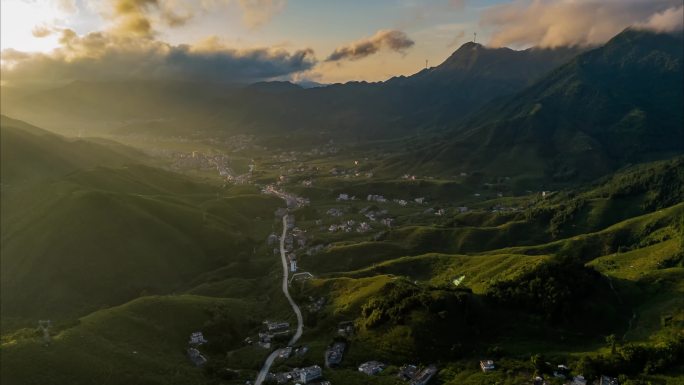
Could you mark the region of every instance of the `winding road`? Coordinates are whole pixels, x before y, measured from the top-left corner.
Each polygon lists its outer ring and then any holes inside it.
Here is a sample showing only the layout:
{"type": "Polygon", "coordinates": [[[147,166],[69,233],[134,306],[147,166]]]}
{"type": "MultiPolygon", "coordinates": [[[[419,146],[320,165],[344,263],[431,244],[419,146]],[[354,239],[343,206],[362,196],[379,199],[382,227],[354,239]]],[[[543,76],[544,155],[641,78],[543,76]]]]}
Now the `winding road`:
{"type": "MultiPolygon", "coordinates": [[[[285,248],[285,239],[287,235],[287,214],[285,214],[282,219],[283,225],[283,231],[280,240],[280,251],[283,271],[282,286],[282,291],[290,304],[297,318],[297,328],[295,333],[289,342],[288,346],[293,346],[300,338],[303,332],[303,319],[301,311],[298,305],[294,301],[289,293],[288,280],[289,271],[285,248]]],[[[274,361],[278,356],[281,350],[282,349],[276,349],[267,358],[255,381],[255,385],[261,385],[265,379],[274,361]]]]}

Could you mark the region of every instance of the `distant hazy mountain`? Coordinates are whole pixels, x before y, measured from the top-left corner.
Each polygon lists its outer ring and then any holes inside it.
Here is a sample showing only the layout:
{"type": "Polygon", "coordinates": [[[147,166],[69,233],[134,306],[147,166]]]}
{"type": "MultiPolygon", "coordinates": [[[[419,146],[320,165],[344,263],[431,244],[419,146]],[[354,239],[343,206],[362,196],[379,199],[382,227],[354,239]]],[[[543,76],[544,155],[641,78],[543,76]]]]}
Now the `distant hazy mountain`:
{"type": "MultiPolygon", "coordinates": [[[[12,116],[50,130],[73,133],[80,131],[91,134],[100,134],[106,131],[136,123],[155,121],[165,121],[171,130],[178,124],[182,125],[205,117],[217,108],[219,104],[213,104],[215,100],[224,94],[232,86],[203,83],[152,81],[108,81],[96,82],[76,81],[65,85],[47,90],[27,92],[23,90],[3,88],[2,108],[3,114],[12,116]]],[[[186,128],[185,132],[190,132],[196,127],[186,128]]]]}
{"type": "Polygon", "coordinates": [[[497,173],[507,175],[526,173],[560,179],[579,176],[589,178],[599,175],[617,166],[649,158],[684,152],[682,53],[684,47],[682,35],[660,34],[629,29],[615,37],[602,47],[586,52],[514,96],[491,103],[458,129],[451,132],[446,143],[425,151],[429,154],[436,154],[425,161],[438,167],[455,168],[485,168],[497,173]]]}
{"type": "Polygon", "coordinates": [[[563,47],[555,49],[546,49],[534,48],[518,51],[507,48],[488,48],[476,43],[469,42],[463,45],[441,64],[435,67],[424,70],[410,77],[398,77],[389,80],[386,85],[413,97],[412,102],[423,109],[416,114],[420,119],[429,120],[431,116],[441,116],[443,120],[436,120],[442,125],[450,125],[457,119],[487,102],[500,96],[512,94],[531,84],[553,69],[565,63],[582,51],[575,47],[563,47]]]}
{"type": "Polygon", "coordinates": [[[141,153],[118,143],[99,139],[95,140],[69,139],[17,120],[1,115],[0,119],[1,169],[1,183],[10,189],[27,182],[33,182],[58,179],[68,174],[80,169],[102,166],[119,166],[133,162],[142,162],[147,158],[141,153]]]}
{"type": "Polygon", "coordinates": [[[417,129],[452,125],[455,119],[459,119],[494,98],[520,90],[552,69],[568,61],[580,51],[576,48],[512,50],[507,48],[495,49],[486,48],[478,44],[466,43],[439,66],[421,71],[409,77],[397,77],[379,83],[352,82],[308,89],[293,86],[287,87],[281,83],[269,83],[252,86],[231,95],[228,102],[222,107],[217,120],[222,122],[231,121],[238,125],[262,132],[279,133],[291,131],[310,132],[326,132],[340,138],[352,139],[373,137],[377,138],[392,137],[414,133],[417,129]]]}
{"type": "Polygon", "coordinates": [[[441,64],[408,77],[397,77],[379,83],[356,82],[318,87],[301,86],[286,82],[263,82],[248,86],[205,84],[178,82],[77,82],[51,90],[29,93],[5,92],[2,111],[51,129],[68,127],[104,131],[124,128],[127,133],[137,130],[148,131],[150,122],[154,122],[154,133],[163,133],[163,127],[173,134],[200,130],[231,133],[240,132],[277,134],[296,132],[308,134],[323,132],[340,139],[385,138],[415,133],[418,129],[449,126],[492,99],[519,91],[555,67],[574,57],[580,51],[574,48],[513,50],[505,48],[491,49],[472,43],[466,43],[441,64]]]}

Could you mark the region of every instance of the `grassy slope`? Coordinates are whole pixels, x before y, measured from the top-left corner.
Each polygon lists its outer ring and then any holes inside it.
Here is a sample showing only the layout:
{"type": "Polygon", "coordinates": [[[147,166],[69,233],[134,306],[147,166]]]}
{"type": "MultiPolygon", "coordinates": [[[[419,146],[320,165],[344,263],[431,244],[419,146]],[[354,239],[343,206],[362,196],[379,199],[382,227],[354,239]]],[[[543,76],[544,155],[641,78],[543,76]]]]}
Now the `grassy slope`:
{"type": "MultiPolygon", "coordinates": [[[[2,346],[2,383],[13,384],[154,384],[203,384],[207,381],[202,372],[193,367],[185,357],[188,336],[191,332],[202,328],[209,318],[208,309],[217,306],[229,306],[232,310],[231,321],[238,335],[246,333],[250,327],[242,313],[259,314],[259,307],[253,302],[186,295],[144,297],[120,306],[98,311],[80,319],[78,324],[60,332],[52,338],[52,343],[45,348],[39,337],[14,339],[6,336],[2,346]]],[[[231,342],[236,345],[240,343],[241,339],[235,339],[231,342]]]]}
{"type": "MultiPolygon", "coordinates": [[[[263,317],[287,318],[286,303],[275,290],[277,260],[262,245],[274,225],[273,212],[282,204],[279,199],[259,195],[256,188],[225,188],[193,178],[133,163],[134,158],[108,152],[108,143],[73,141],[15,121],[8,130],[3,119],[3,145],[17,150],[9,155],[3,151],[2,234],[2,382],[16,384],[106,383],[177,384],[206,383],[207,377],[189,364],[184,351],[190,331],[203,330],[211,342],[208,349],[223,352],[241,347],[244,336],[254,333],[263,317]],[[43,347],[33,327],[39,319],[52,318],[56,334],[50,347],[43,347]],[[26,173],[25,166],[35,171],[36,177],[30,180],[11,178],[26,173]],[[269,315],[263,314],[262,302],[270,302],[269,315]],[[45,158],[30,159],[36,152],[45,158]],[[180,295],[153,296],[172,292],[180,295]],[[4,137],[10,130],[18,135],[4,137]]],[[[255,351],[254,362],[262,361],[265,351],[255,351]]]]}
{"type": "MultiPolygon", "coordinates": [[[[384,296],[383,291],[391,282],[405,277],[427,287],[448,287],[454,278],[465,275],[462,285],[473,289],[475,294],[486,294],[493,283],[514,280],[547,261],[561,257],[580,258],[609,278],[615,290],[610,290],[607,279],[589,301],[581,331],[567,326],[546,330],[545,322],[514,311],[488,309],[477,322],[492,326],[491,333],[502,334],[490,341],[483,337],[479,342],[485,347],[490,343],[503,347],[509,354],[525,356],[539,351],[562,356],[580,356],[601,347],[604,334],[588,335],[592,318],[596,326],[608,327],[633,342],[646,343],[659,338],[663,315],[673,315],[673,324],[682,324],[682,267],[663,267],[682,251],[680,218],[684,217],[684,205],[676,204],[682,196],[680,158],[673,161],[656,163],[626,170],[585,191],[562,194],[534,203],[525,215],[500,216],[496,221],[491,214],[470,213],[456,217],[452,227],[426,226],[404,226],[394,230],[380,242],[352,243],[338,242],[321,254],[301,263],[313,272],[325,274],[304,290],[303,295],[328,295],[332,302],[325,313],[316,317],[317,328],[333,330],[337,321],[347,319],[363,320],[361,309],[371,301],[384,296]],[[424,253],[431,250],[478,251],[470,255],[424,253]],[[547,223],[557,214],[558,231],[552,236],[547,223]],[[499,249],[517,242],[529,245],[499,249]],[[531,242],[529,232],[534,230],[539,232],[531,242]],[[509,234],[514,227],[519,227],[516,237],[509,234]],[[491,318],[507,322],[489,324],[491,318]],[[598,315],[601,311],[609,309],[610,314],[598,315]],[[569,209],[575,201],[579,209],[569,209]]],[[[409,360],[421,346],[419,333],[427,324],[437,332],[439,323],[425,323],[426,312],[416,311],[402,323],[376,330],[360,329],[352,344],[344,365],[351,369],[354,364],[373,358],[381,358],[393,363],[409,360]]],[[[477,368],[461,369],[458,377],[442,376],[444,380],[470,384],[489,383],[493,378],[476,374],[477,368]]],[[[448,337],[448,333],[440,335],[455,342],[467,340],[462,336],[448,337]]],[[[511,377],[505,380],[517,383],[526,379],[511,377]]],[[[318,338],[332,338],[333,334],[323,332],[318,338]]],[[[512,371],[520,364],[510,362],[512,371]]],[[[652,378],[661,381],[671,375],[652,378]]]]}
{"type": "Polygon", "coordinates": [[[85,168],[91,168],[98,165],[118,166],[126,163],[146,161],[146,156],[132,149],[113,142],[76,139],[68,139],[3,115],[0,120],[2,179],[3,186],[13,186],[18,183],[25,183],[47,178],[59,177],[73,171],[85,168]]]}
{"type": "Polygon", "coordinates": [[[101,307],[123,303],[145,293],[168,293],[189,288],[188,283],[200,275],[231,263],[234,267],[227,275],[237,275],[241,270],[259,270],[262,259],[250,259],[271,228],[272,213],[280,204],[278,199],[256,195],[256,189],[234,193],[192,178],[146,166],[131,164],[132,158],[120,154],[135,152],[125,148],[118,152],[110,151],[109,145],[87,141],[73,141],[22,123],[3,118],[2,133],[11,132],[17,135],[3,136],[2,144],[12,151],[3,151],[2,232],[2,311],[3,330],[33,323],[39,318],[49,318],[58,321],[84,315],[101,307]],[[33,171],[33,180],[16,179],[14,175],[26,175],[27,166],[33,171]]]}

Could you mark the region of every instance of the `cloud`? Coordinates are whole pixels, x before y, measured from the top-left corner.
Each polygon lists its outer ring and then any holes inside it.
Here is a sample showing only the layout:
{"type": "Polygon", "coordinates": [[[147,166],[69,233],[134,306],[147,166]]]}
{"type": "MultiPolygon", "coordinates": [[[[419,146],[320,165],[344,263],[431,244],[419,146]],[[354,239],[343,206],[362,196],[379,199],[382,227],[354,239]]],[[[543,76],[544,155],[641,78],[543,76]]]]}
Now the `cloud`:
{"type": "Polygon", "coordinates": [[[447,46],[447,48],[452,48],[460,45],[465,35],[465,31],[463,30],[459,30],[454,36],[447,46]]]}
{"type": "Polygon", "coordinates": [[[384,48],[397,52],[403,52],[414,45],[414,41],[409,38],[404,32],[396,30],[380,30],[370,37],[353,42],[345,46],[336,48],[334,52],[325,60],[330,62],[344,60],[358,60],[376,53],[384,48]]]}
{"type": "MultiPolygon", "coordinates": [[[[262,47],[239,49],[228,47],[218,37],[211,37],[192,45],[185,44],[175,45],[159,40],[155,27],[160,23],[170,26],[182,25],[193,17],[194,11],[186,0],[107,0],[108,9],[101,10],[104,17],[111,22],[105,30],[79,35],[74,30],[46,24],[35,26],[32,31],[35,37],[43,37],[53,34],[58,34],[59,47],[48,53],[28,53],[15,50],[3,50],[0,55],[4,84],[18,85],[31,83],[47,85],[78,80],[117,80],[140,79],[173,80],[241,83],[267,80],[293,76],[298,73],[312,69],[317,61],[312,49],[288,50],[284,48],[262,47]]],[[[284,1],[240,0],[245,6],[245,12],[260,12],[249,7],[284,4],[284,1]]]]}
{"type": "Polygon", "coordinates": [[[148,14],[151,8],[158,8],[159,4],[156,0],[114,0],[112,6],[113,10],[112,17],[116,24],[113,30],[117,33],[124,34],[129,34],[141,36],[148,36],[152,34],[152,23],[148,14]]]}
{"type": "Polygon", "coordinates": [[[45,24],[35,25],[31,32],[34,37],[41,38],[46,37],[50,35],[54,32],[53,28],[45,24]]]}
{"type": "Polygon", "coordinates": [[[553,47],[571,45],[591,45],[603,43],[627,27],[644,23],[655,17],[654,23],[664,23],[674,19],[674,15],[667,12],[674,7],[681,6],[681,0],[517,0],[513,2],[491,7],[484,12],[481,21],[481,26],[493,29],[490,46],[525,46],[536,45],[546,47],[553,47]]]}
{"type": "Polygon", "coordinates": [[[108,0],[105,4],[104,8],[101,12],[104,18],[109,20],[112,24],[108,29],[110,33],[143,37],[148,37],[156,34],[156,27],[163,25],[169,27],[178,27],[184,25],[195,16],[196,10],[196,4],[182,0],[108,0]]]}
{"type": "Polygon", "coordinates": [[[76,0],[56,0],[56,4],[58,9],[63,12],[71,14],[76,13],[78,12],[78,8],[76,4],[76,0]]]}
{"type": "Polygon", "coordinates": [[[243,21],[250,27],[257,27],[262,25],[271,20],[274,15],[282,11],[285,5],[285,0],[237,0],[239,6],[243,12],[243,21]]]}
{"type": "Polygon", "coordinates": [[[233,5],[238,7],[242,15],[243,23],[250,28],[257,28],[269,22],[273,17],[284,9],[287,3],[287,0],[203,0],[199,1],[191,0],[187,0],[198,6],[202,13],[214,12],[218,8],[233,5]]]}
{"type": "Polygon", "coordinates": [[[679,31],[684,28],[684,6],[670,8],[662,12],[657,13],[653,15],[644,23],[638,24],[637,27],[652,30],[659,32],[668,32],[679,31]]]}
{"type": "Polygon", "coordinates": [[[61,47],[50,53],[25,53],[13,50],[2,51],[3,81],[9,84],[42,84],[61,83],[76,80],[117,80],[142,79],[199,81],[218,82],[251,82],[287,76],[311,69],[316,63],[313,51],[309,48],[291,52],[281,49],[262,48],[234,49],[222,45],[215,39],[196,45],[173,45],[157,40],[97,32],[81,36],[68,29],[61,32],[60,41],[61,47]]]}

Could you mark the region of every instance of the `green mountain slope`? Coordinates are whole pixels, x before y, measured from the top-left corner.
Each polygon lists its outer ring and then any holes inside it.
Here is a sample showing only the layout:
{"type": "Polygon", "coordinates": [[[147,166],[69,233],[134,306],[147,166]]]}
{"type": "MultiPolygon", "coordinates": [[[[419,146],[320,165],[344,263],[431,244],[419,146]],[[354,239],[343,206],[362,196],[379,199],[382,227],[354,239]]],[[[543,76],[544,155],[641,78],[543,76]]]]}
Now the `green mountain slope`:
{"type": "Polygon", "coordinates": [[[246,311],[257,315],[260,308],[252,302],[185,295],[145,297],[120,306],[98,311],[80,319],[78,323],[65,330],[55,331],[50,346],[44,347],[39,333],[23,329],[22,334],[4,336],[2,348],[3,359],[0,363],[0,379],[7,384],[180,384],[206,384],[207,380],[202,371],[192,366],[184,354],[190,333],[202,329],[209,340],[219,336],[206,334],[212,322],[213,309],[227,307],[233,310],[225,321],[232,325],[232,334],[228,346],[240,346],[242,334],[254,327],[252,318],[239,316],[246,311]]]}
{"type": "Polygon", "coordinates": [[[588,180],[607,173],[619,166],[655,157],[684,152],[683,106],[682,49],[684,45],[682,36],[627,29],[601,47],[582,54],[516,95],[488,105],[458,130],[451,132],[444,142],[419,151],[430,154],[413,167],[431,168],[435,170],[482,169],[497,175],[524,175],[537,179],[545,178],[560,181],[574,179],[588,180]]]}
{"type": "MultiPolygon", "coordinates": [[[[331,303],[324,314],[316,316],[316,325],[334,326],[336,321],[355,318],[357,330],[348,353],[347,369],[355,362],[376,359],[402,363],[418,355],[429,360],[458,360],[464,357],[527,357],[540,351],[579,366],[579,356],[596,366],[586,370],[594,377],[598,372],[639,376],[648,364],[652,373],[677,373],[683,340],[679,332],[684,324],[684,309],[682,280],[684,249],[684,190],[683,158],[633,166],[586,188],[557,192],[531,200],[520,213],[458,214],[448,226],[396,226],[386,236],[367,242],[333,244],[315,258],[303,260],[300,265],[318,275],[300,294],[301,298],[329,295],[331,303]],[[604,336],[611,334],[624,338],[624,356],[603,357],[604,336]],[[643,349],[643,357],[628,356],[629,349],[643,349]],[[671,354],[658,350],[665,345],[671,354]]],[[[486,383],[491,377],[464,379],[478,369],[458,366],[453,371],[464,374],[460,383],[467,384],[486,383]]],[[[510,371],[499,380],[513,381],[510,371]]]]}
{"type": "Polygon", "coordinates": [[[247,271],[262,262],[250,258],[270,230],[270,221],[254,221],[255,217],[270,218],[280,203],[277,199],[256,195],[257,191],[234,195],[218,186],[207,184],[185,176],[142,165],[107,167],[94,165],[130,160],[111,151],[105,145],[84,141],[72,142],[56,135],[39,132],[40,136],[21,128],[10,127],[16,135],[3,137],[3,146],[14,149],[10,155],[3,152],[2,232],[1,271],[3,329],[32,323],[39,318],[49,318],[58,321],[80,316],[102,307],[120,304],[144,294],[162,294],[190,288],[190,282],[202,274],[232,264],[247,271]],[[13,183],[16,175],[24,175],[27,161],[36,179],[30,183],[13,183]]]}
{"type": "Polygon", "coordinates": [[[143,162],[147,159],[142,153],[114,142],[99,140],[68,139],[22,122],[2,115],[0,120],[1,156],[0,160],[3,186],[7,187],[19,183],[35,181],[39,179],[50,178],[57,178],[73,171],[103,165],[115,166],[133,162],[143,162]]]}

